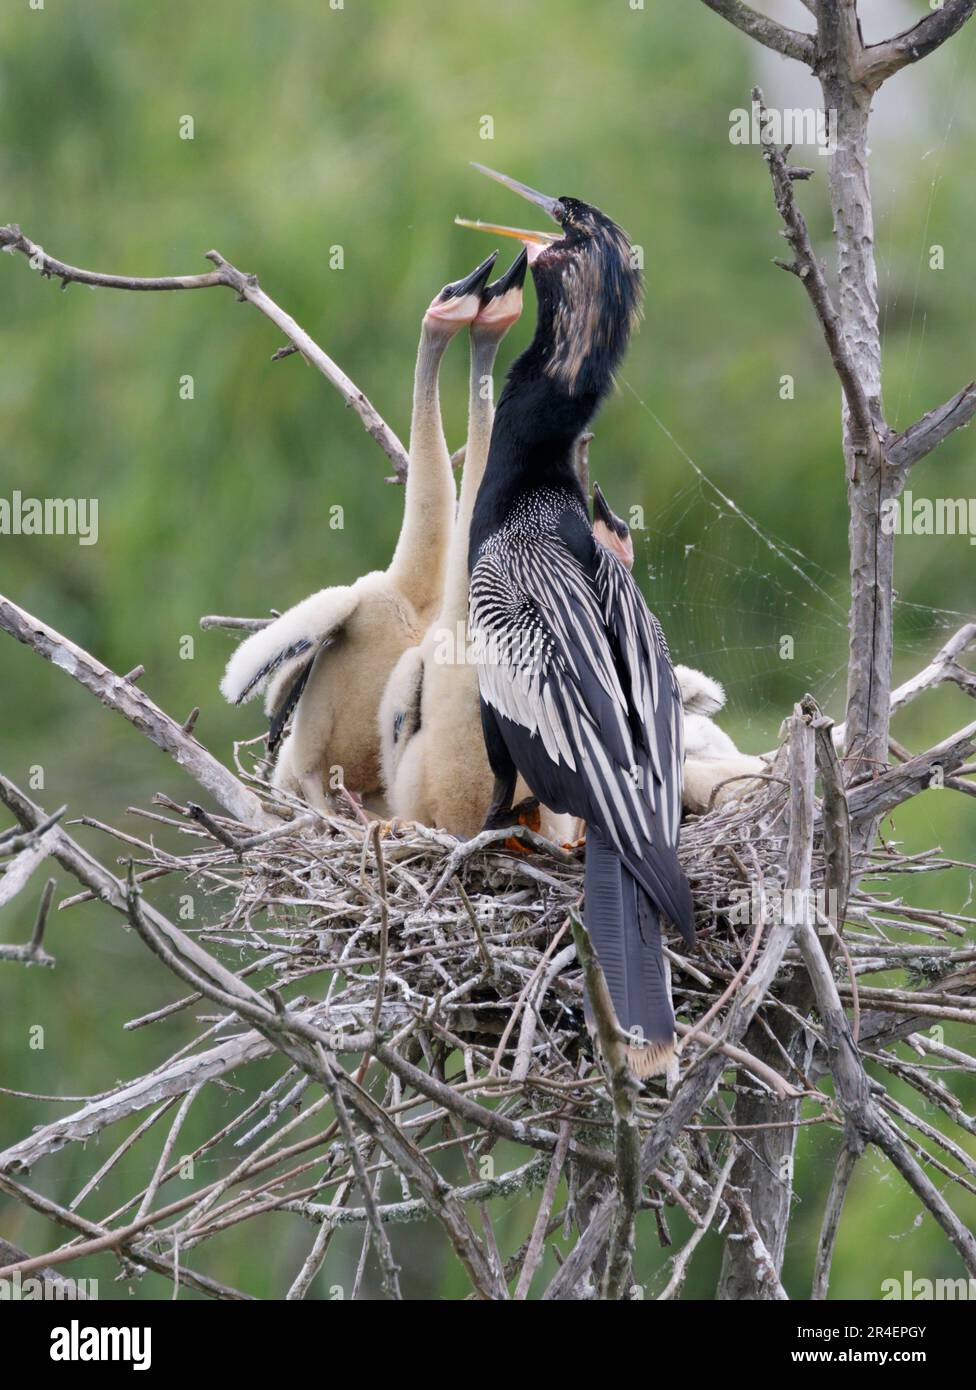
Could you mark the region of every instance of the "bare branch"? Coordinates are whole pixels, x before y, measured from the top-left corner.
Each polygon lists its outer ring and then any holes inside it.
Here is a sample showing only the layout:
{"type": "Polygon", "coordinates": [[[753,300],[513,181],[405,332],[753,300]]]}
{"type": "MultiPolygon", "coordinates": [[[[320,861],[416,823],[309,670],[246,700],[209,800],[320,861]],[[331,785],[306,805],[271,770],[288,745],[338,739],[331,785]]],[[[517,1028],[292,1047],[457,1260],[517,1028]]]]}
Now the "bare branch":
{"type": "Polygon", "coordinates": [[[778,53],[812,66],[816,55],[815,41],[813,35],[789,28],[753,9],[742,0],[703,0],[706,5],[745,34],[778,53]]]}
{"type": "Polygon", "coordinates": [[[821,816],[824,837],[825,881],[829,902],[836,901],[836,914],[831,924],[839,934],[844,929],[852,875],[852,862],[850,828],[850,815],[841,764],[835,748],[831,721],[821,716],[814,702],[808,698],[802,706],[809,714],[816,710],[813,726],[815,733],[815,755],[823,789],[821,816]]]}
{"type": "Polygon", "coordinates": [[[214,271],[192,276],[156,277],[152,278],[123,276],[85,270],[53,258],[23,233],[16,224],[0,227],[0,250],[22,253],[43,278],[60,278],[63,290],[71,283],[129,291],[165,291],[192,290],[223,286],[235,290],[239,299],[255,306],[288,338],[291,345],[320,371],[358,415],[367,431],[376,441],[393,464],[399,481],[405,478],[408,465],[406,449],[366,396],[346,374],[302,328],[261,289],[256,276],[240,271],[213,249],[205,255],[217,267],[214,271]]]}
{"type": "MultiPolygon", "coordinates": [[[[151,1269],[169,1279],[174,1276],[171,1264],[153,1252],[135,1244],[133,1238],[155,1219],[150,1215],[123,1228],[109,1230],[74,1213],[8,1177],[0,1173],[0,1189],[58,1223],[75,1231],[91,1233],[92,1239],[61,1247],[42,1256],[23,1259],[0,1268],[0,1278],[5,1278],[18,1271],[22,1275],[41,1273],[50,1278],[48,1267],[65,1263],[106,1250],[114,1250],[125,1254],[134,1264],[151,1269]]],[[[181,1268],[179,1273],[180,1281],[213,1298],[251,1301],[251,1296],[189,1269],[181,1268]]]]}
{"type": "MultiPolygon", "coordinates": [[[[243,984],[162,915],[143,904],[131,867],[125,905],[130,921],[144,942],[168,967],[212,999],[253,1024],[282,1053],[332,1094],[337,1088],[342,1100],[357,1114],[360,1126],[419,1187],[433,1213],[439,1218],[461,1262],[482,1298],[505,1297],[504,1289],[498,1290],[496,1279],[463,1209],[449,1185],[390,1117],[356,1081],[327,1060],[326,1049],[334,1042],[318,1024],[310,1022],[300,1010],[288,1009],[273,995],[277,1008],[268,1008],[262,996],[243,984]]],[[[392,1294],[397,1290],[395,1267],[384,1237],[378,1248],[392,1294]]],[[[375,1050],[375,1039],[371,1034],[363,1050],[375,1050]]],[[[367,1184],[366,1199],[372,1201],[367,1184]]],[[[342,1046],[351,1047],[345,1038],[342,1046]]]]}
{"type": "Polygon", "coordinates": [[[0,854],[7,855],[18,853],[23,849],[36,843],[46,832],[50,828],[62,819],[67,810],[67,803],[38,826],[19,833],[16,826],[0,834],[0,854]]]}
{"type": "Polygon", "coordinates": [[[324,1083],[333,1105],[334,1112],[345,1141],[351,1164],[364,1198],[366,1216],[373,1246],[379,1258],[384,1291],[391,1300],[399,1301],[401,1297],[398,1274],[399,1270],[394,1258],[387,1233],[381,1220],[374,1192],[366,1171],[363,1155],[346,1106],[336,1072],[323,1050],[318,1049],[324,1083]]]}
{"type": "Polygon", "coordinates": [[[250,618],[214,615],[206,615],[199,619],[200,628],[205,631],[216,628],[228,630],[254,632],[269,626],[275,621],[274,617],[254,619],[250,618]]]}
{"type": "MultiPolygon", "coordinates": [[[[408,1061],[387,1044],[378,1040],[374,1049],[376,1059],[415,1090],[443,1107],[449,1112],[469,1121],[504,1139],[533,1146],[545,1152],[555,1152],[559,1141],[558,1134],[535,1125],[510,1120],[506,1115],[479,1104],[408,1061]]],[[[583,1145],[573,1138],[569,1146],[570,1154],[605,1173],[614,1172],[614,1161],[606,1152],[583,1145]]]]}
{"type": "Polygon", "coordinates": [[[797,937],[812,983],[825,1033],[836,1091],[845,1113],[847,1144],[854,1154],[860,1153],[866,1140],[872,1142],[884,1152],[949,1238],[971,1274],[976,1278],[976,1238],[955,1213],[878,1109],[870,1094],[870,1083],[848,1025],[839,993],[820,941],[809,920],[800,924],[797,937]]]}
{"type": "MultiPolygon", "coordinates": [[[[538,1177],[540,1172],[540,1160],[537,1154],[530,1161],[496,1177],[472,1182],[454,1189],[455,1196],[465,1202],[479,1202],[484,1199],[516,1191],[538,1177]]],[[[369,1221],[366,1207],[351,1207],[307,1201],[283,1203],[283,1209],[298,1211],[310,1220],[323,1225],[357,1225],[369,1221]]],[[[377,1208],[381,1222],[398,1224],[426,1220],[432,1214],[423,1198],[385,1204],[377,1208]]]]}
{"type": "Polygon", "coordinates": [[[55,958],[43,950],[43,936],[56,884],[55,879],[49,879],[42,892],[30,941],[24,945],[0,945],[0,959],[19,961],[29,965],[34,964],[50,967],[55,965],[55,958]]]}
{"type": "Polygon", "coordinates": [[[873,90],[899,70],[928,56],[961,29],[976,9],[976,0],[944,0],[943,4],[926,15],[915,25],[890,39],[864,48],[856,70],[856,78],[873,90]]]}
{"type": "Polygon", "coordinates": [[[834,306],[823,269],[813,250],[805,220],[795,201],[794,179],[809,172],[795,169],[788,164],[786,154],[765,137],[767,111],[761,90],[757,87],[752,90],[752,100],[758,104],[763,135],[762,151],[770,172],[776,206],[784,224],[784,234],[795,256],[794,262],[776,261],[780,266],[796,276],[804,286],[817,316],[855,428],[865,449],[869,440],[878,440],[880,422],[876,421],[862,381],[848,349],[839,316],[834,306]]]}
{"type": "Polygon", "coordinates": [[[928,455],[951,433],[968,425],[976,413],[976,382],[972,382],[940,406],[922,416],[905,430],[891,437],[885,445],[886,458],[889,464],[905,473],[917,462],[928,455]]]}
{"type": "Polygon", "coordinates": [[[725,1186],[725,1200],[736,1219],[740,1229],[742,1241],[754,1268],[757,1286],[762,1289],[764,1298],[775,1301],[788,1301],[788,1296],[782,1284],[773,1256],[756,1225],[752,1211],[742,1191],[730,1185],[725,1186]]]}
{"type": "Polygon", "coordinates": [[[969,623],[964,625],[946,642],[933,659],[922,671],[892,692],[891,703],[892,713],[910,703],[922,691],[946,682],[955,682],[966,693],[976,698],[976,675],[959,665],[956,659],[976,643],[976,623],[969,623]]]}
{"type": "Polygon", "coordinates": [[[55,837],[56,831],[51,827],[48,831],[36,838],[7,863],[0,878],[0,907],[11,901],[27,884],[32,875],[50,852],[50,847],[55,837]]]}
{"type": "MultiPolygon", "coordinates": [[[[926,690],[934,688],[944,682],[955,682],[967,693],[976,697],[976,676],[959,665],[956,658],[976,642],[976,623],[967,623],[955,632],[927,666],[892,692],[890,707],[892,714],[910,703],[926,690]]],[[[839,747],[843,745],[847,725],[841,724],[834,727],[832,734],[835,745],[839,747]]]]}
{"type": "Polygon", "coordinates": [[[738,1144],[733,1140],[723,1167],[713,1188],[708,1207],[701,1222],[694,1231],[686,1244],[673,1259],[672,1273],[665,1288],[659,1296],[657,1301],[668,1301],[674,1299],[680,1291],[693,1253],[711,1226],[721,1201],[737,1155],[738,1144]]]}
{"type": "Polygon", "coordinates": [[[0,594],[0,628],[70,675],[93,694],[108,708],[118,712],[192,775],[215,799],[232,818],[252,827],[263,828],[273,823],[256,795],[137,687],[125,681],[77,645],[0,594]]]}
{"type": "Polygon", "coordinates": [[[514,1296],[517,1301],[527,1299],[534,1274],[542,1258],[544,1241],[568,1148],[570,1130],[568,1123],[564,1122],[560,1130],[559,1139],[551,1161],[542,1196],[524,1258],[514,1296]]]}
{"type": "Polygon", "coordinates": [[[573,913],[570,919],[577,955],[583,971],[587,994],[595,1021],[600,1050],[609,1079],[614,1124],[616,1211],[603,1284],[603,1297],[616,1302],[625,1297],[632,1279],[635,1222],[641,1191],[640,1138],[636,1114],[637,1084],[628,1066],[627,1046],[623,1040],[603,971],[596,957],[585,929],[573,913]]]}
{"type": "MultiPolygon", "coordinates": [[[[692,1026],[678,1020],[675,1026],[681,1041],[681,1048],[683,1053],[691,1041],[697,1040],[711,1050],[718,1050],[743,1070],[749,1072],[768,1088],[778,1100],[801,1099],[804,1093],[788,1081],[773,1068],[742,1047],[729,1044],[702,1030],[700,1022],[692,1026]]],[[[721,1006],[731,996],[748,972],[754,953],[753,948],[758,945],[765,924],[760,923],[755,933],[745,963],[746,968],[740,971],[716,1002],[721,1006]]]]}
{"type": "Polygon", "coordinates": [[[872,780],[857,785],[849,791],[848,801],[852,823],[877,819],[936,782],[959,769],[976,748],[976,720],[934,746],[872,780]]]}
{"type": "Polygon", "coordinates": [[[506,841],[514,840],[563,864],[572,864],[578,862],[577,855],[552,843],[525,825],[516,825],[482,831],[471,839],[460,843],[452,852],[440,877],[429,893],[428,905],[432,905],[465,862],[489,848],[504,848],[506,841]]]}
{"type": "Polygon", "coordinates": [[[242,842],[222,825],[200,805],[192,801],[187,803],[187,812],[191,819],[204,827],[215,839],[240,857],[242,853],[242,842]]]}
{"type": "MultiPolygon", "coordinates": [[[[54,1269],[42,1267],[37,1271],[42,1283],[42,1297],[45,1301],[52,1300],[69,1300],[88,1301],[88,1296],[79,1285],[67,1280],[54,1269]]],[[[12,1265],[31,1260],[29,1254],[0,1237],[0,1265],[12,1265]]]]}
{"type": "Polygon", "coordinates": [[[248,1032],[207,1050],[176,1061],[120,1087],[106,1096],[87,1103],[74,1113],[37,1128],[24,1139],[0,1151],[0,1172],[29,1171],[38,1161],[72,1142],[81,1142],[110,1126],[165,1099],[186,1094],[201,1082],[228,1075],[250,1061],[269,1056],[275,1049],[256,1032],[248,1032]]]}
{"type": "Polygon", "coordinates": [[[858,1154],[845,1143],[840,1150],[823,1216],[810,1298],[817,1301],[826,1299],[835,1243],[847,1191],[857,1163],[858,1154]]]}

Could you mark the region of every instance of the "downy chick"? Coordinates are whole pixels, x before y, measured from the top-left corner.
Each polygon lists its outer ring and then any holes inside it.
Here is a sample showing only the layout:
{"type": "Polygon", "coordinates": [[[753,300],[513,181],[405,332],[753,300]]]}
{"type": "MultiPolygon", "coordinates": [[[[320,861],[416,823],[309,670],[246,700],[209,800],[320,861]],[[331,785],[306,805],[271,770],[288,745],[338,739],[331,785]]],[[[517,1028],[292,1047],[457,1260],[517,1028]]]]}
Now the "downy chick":
{"type": "Polygon", "coordinates": [[[408,470],[401,532],[389,568],[368,573],[351,585],[328,588],[305,599],[238,647],[229,662],[220,688],[229,701],[242,704],[268,686],[269,752],[280,748],[273,776],[273,785],[323,810],[331,810],[328,795],[340,785],[361,797],[367,806],[382,812],[377,711],[389,674],[403,652],[418,642],[440,606],[457,494],[440,414],[438,379],[443,354],[455,334],[473,322],[481,306],[481,293],[495,259],[494,253],[466,278],[442,289],[424,315],[415,373],[408,470]]]}
{"type": "MultiPolygon", "coordinates": [[[[468,650],[468,535],[472,510],[486,462],[492,427],[492,369],[501,340],[520,316],[527,260],[524,251],[505,275],[484,291],[480,312],[471,327],[471,355],[468,438],[456,521],[449,551],[444,597],[439,615],[419,646],[401,656],[379,707],[384,779],[392,814],[441,828],[465,838],[475,835],[484,822],[494,785],[481,726],[477,670],[468,650]]],[[[540,831],[550,839],[563,840],[571,829],[570,821],[531,804],[521,818],[532,824],[536,812],[540,831]]],[[[523,783],[515,795],[528,801],[528,789],[523,783]]]]}

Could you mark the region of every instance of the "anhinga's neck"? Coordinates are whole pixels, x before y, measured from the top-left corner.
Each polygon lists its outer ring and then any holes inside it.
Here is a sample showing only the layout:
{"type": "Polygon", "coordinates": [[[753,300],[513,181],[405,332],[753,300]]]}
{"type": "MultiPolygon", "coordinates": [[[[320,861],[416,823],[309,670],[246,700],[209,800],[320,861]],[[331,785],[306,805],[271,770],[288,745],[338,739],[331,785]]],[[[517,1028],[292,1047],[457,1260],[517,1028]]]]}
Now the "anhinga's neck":
{"type": "Polygon", "coordinates": [[[473,563],[484,539],[501,526],[520,497],[530,491],[545,488],[572,492],[586,505],[577,476],[575,441],[592,419],[608,386],[573,395],[545,370],[545,361],[534,342],[512,367],[496,408],[487,465],[473,514],[469,547],[469,565],[473,563]]]}
{"type": "Polygon", "coordinates": [[[468,549],[471,520],[488,459],[494,413],[493,400],[493,369],[501,338],[474,329],[471,338],[468,432],[456,518],[449,550],[441,619],[444,626],[452,627],[466,619],[468,606],[468,549]]]}
{"type": "Polygon", "coordinates": [[[450,457],[442,425],[438,385],[440,365],[450,337],[440,326],[424,321],[415,372],[408,469],[401,531],[389,572],[392,579],[419,611],[434,608],[442,591],[447,550],[452,529],[456,496],[450,457]]]}
{"type": "Polygon", "coordinates": [[[630,247],[620,229],[604,220],[589,239],[579,237],[549,248],[532,265],[538,303],[536,330],[531,343],[511,368],[498,403],[487,467],[473,518],[469,558],[472,563],[483,540],[502,525],[520,497],[543,488],[569,491],[582,500],[582,492],[575,474],[575,440],[586,429],[612,385],[614,371],[626,347],[639,308],[641,279],[630,263],[630,247]]]}

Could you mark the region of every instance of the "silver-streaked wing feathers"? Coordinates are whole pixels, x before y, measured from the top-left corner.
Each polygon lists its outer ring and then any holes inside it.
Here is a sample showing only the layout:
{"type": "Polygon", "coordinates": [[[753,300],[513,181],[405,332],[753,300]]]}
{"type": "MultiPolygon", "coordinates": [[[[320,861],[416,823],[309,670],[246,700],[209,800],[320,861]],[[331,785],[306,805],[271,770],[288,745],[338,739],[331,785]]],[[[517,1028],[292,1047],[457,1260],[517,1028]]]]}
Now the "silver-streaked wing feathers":
{"type": "Polygon", "coordinates": [[[680,822],[681,708],[663,638],[630,574],[600,546],[592,576],[557,534],[483,552],[471,576],[472,626],[484,648],[479,674],[483,699],[500,715],[540,741],[550,768],[539,766],[538,778],[559,783],[569,809],[600,825],[627,861],[641,861],[650,845],[674,850],[680,822]]]}

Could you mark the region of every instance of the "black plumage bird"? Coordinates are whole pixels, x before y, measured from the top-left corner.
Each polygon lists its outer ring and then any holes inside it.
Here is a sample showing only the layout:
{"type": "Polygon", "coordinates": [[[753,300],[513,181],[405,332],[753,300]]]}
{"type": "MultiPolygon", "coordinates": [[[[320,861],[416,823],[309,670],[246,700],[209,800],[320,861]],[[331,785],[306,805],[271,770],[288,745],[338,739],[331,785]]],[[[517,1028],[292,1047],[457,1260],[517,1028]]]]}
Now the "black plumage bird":
{"type": "Polygon", "coordinates": [[[476,502],[470,535],[470,625],[479,663],[482,721],[496,788],[488,825],[506,824],[518,772],[543,803],[587,822],[584,921],[605,975],[619,1023],[628,1036],[630,1067],[641,1076],[664,1070],[674,1046],[674,1023],[661,946],[661,917],[676,924],[690,945],[694,942],[692,901],[676,852],[681,814],[682,727],[680,699],[664,635],[626,568],[594,538],[574,464],[574,443],[607,393],[640,310],[642,287],[627,237],[603,212],[572,197],[549,198],[492,171],[484,171],[545,209],[561,227],[560,235],[491,227],[494,232],[518,236],[527,244],[539,304],[533,341],[511,368],[498,403],[487,466],[476,502]]]}

